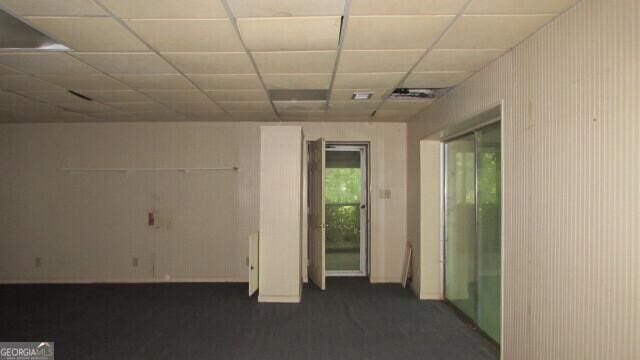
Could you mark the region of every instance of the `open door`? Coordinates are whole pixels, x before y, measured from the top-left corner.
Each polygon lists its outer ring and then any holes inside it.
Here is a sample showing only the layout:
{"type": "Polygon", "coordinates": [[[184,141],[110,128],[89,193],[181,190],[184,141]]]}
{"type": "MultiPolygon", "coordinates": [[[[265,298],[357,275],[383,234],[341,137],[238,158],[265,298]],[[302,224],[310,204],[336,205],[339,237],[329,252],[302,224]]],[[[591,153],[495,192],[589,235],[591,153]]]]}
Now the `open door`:
{"type": "Polygon", "coordinates": [[[259,276],[259,252],[259,233],[252,233],[249,238],[249,296],[251,296],[258,290],[259,276]]]}
{"type": "Polygon", "coordinates": [[[326,287],[325,280],[325,199],[324,195],[325,189],[325,140],[321,138],[309,144],[308,180],[309,218],[308,224],[309,252],[309,279],[324,291],[326,287]]]}

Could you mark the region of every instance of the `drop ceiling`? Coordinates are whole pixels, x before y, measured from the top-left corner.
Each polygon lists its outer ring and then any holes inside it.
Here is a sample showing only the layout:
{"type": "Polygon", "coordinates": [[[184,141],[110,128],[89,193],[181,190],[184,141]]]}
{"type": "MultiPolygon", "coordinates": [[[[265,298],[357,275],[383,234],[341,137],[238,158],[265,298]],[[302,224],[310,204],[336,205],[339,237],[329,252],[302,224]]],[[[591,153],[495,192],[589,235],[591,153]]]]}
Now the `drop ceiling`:
{"type": "Polygon", "coordinates": [[[0,8],[71,50],[57,52],[0,50],[0,122],[96,121],[406,121],[431,104],[431,100],[414,101],[389,99],[389,95],[396,87],[442,88],[454,87],[516,45],[576,3],[576,0],[146,0],[0,0],[0,8]],[[326,90],[326,101],[271,101],[272,90],[326,90]],[[373,93],[370,99],[355,101],[350,97],[356,91],[373,93]],[[70,89],[91,99],[86,100],[72,94],[70,89]]]}

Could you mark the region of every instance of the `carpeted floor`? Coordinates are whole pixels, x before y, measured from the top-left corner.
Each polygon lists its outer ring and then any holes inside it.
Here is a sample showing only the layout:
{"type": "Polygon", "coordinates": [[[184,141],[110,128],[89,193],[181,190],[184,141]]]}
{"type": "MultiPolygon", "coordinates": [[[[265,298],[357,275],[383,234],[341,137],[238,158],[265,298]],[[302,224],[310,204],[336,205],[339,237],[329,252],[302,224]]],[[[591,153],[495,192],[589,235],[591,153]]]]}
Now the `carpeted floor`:
{"type": "Polygon", "coordinates": [[[311,286],[305,287],[301,304],[259,304],[246,296],[246,284],[146,284],[122,285],[0,285],[0,341],[55,341],[56,359],[350,359],[442,359],[451,360],[462,359],[477,360],[498,358],[496,351],[481,337],[460,320],[448,306],[439,302],[419,301],[407,290],[392,284],[373,285],[360,278],[329,278],[327,291],[322,292],[311,286]]]}

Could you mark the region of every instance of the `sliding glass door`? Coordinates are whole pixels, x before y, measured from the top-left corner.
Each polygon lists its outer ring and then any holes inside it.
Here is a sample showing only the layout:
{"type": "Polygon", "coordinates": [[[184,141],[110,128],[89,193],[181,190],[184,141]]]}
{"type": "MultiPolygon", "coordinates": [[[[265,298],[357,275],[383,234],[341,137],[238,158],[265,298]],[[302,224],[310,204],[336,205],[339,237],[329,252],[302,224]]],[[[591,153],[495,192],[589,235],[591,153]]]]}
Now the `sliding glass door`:
{"type": "Polygon", "coordinates": [[[500,124],[496,123],[445,143],[445,298],[478,325],[480,329],[499,344],[500,338],[501,215],[501,181],[500,124]]]}

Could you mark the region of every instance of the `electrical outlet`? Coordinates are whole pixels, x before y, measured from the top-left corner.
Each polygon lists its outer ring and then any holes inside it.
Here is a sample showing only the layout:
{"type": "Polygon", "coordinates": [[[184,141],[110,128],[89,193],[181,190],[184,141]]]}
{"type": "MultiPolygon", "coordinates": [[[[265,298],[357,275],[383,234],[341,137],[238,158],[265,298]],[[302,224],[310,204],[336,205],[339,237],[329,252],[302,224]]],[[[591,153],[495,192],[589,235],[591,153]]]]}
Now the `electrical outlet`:
{"type": "Polygon", "coordinates": [[[36,257],[34,260],[34,267],[39,268],[43,267],[42,266],[42,258],[40,257],[36,257]]]}
{"type": "Polygon", "coordinates": [[[139,258],[137,257],[133,257],[132,260],[132,266],[134,267],[138,267],[139,263],[139,258]]]}

